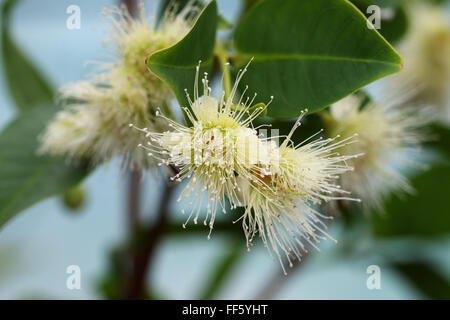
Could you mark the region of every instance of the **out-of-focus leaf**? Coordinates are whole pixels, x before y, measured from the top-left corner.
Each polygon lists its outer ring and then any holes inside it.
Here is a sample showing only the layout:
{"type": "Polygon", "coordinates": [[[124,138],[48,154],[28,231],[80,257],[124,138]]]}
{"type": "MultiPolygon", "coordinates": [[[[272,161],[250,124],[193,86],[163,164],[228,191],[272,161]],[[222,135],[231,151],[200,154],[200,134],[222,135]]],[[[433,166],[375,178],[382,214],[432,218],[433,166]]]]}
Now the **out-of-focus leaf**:
{"type": "Polygon", "coordinates": [[[235,35],[236,63],[239,68],[255,57],[243,81],[243,85],[248,84],[251,90],[258,92],[260,101],[268,101],[273,94],[275,98],[268,110],[268,116],[282,118],[297,117],[301,110],[307,108],[311,113],[325,107],[364,86],[380,78],[399,71],[402,64],[401,58],[397,53],[376,30],[367,28],[366,18],[348,1],[313,0],[268,0],[259,2],[248,11],[237,26],[235,35]]]}
{"type": "Polygon", "coordinates": [[[171,47],[156,52],[149,57],[147,63],[150,70],[166,83],[173,91],[181,107],[189,106],[184,89],[186,89],[191,92],[191,97],[195,79],[195,69],[201,59],[202,63],[201,66],[203,72],[211,68],[213,53],[217,22],[217,6],[215,0],[213,0],[205,7],[190,31],[183,39],[171,47]]]}
{"type": "Polygon", "coordinates": [[[232,24],[221,15],[219,13],[218,18],[218,23],[217,28],[221,30],[224,30],[232,28],[232,24]]]}
{"type": "Polygon", "coordinates": [[[447,0],[423,0],[421,1],[432,3],[437,5],[441,5],[449,1],[447,0]]]}
{"type": "Polygon", "coordinates": [[[392,266],[399,272],[421,292],[429,299],[442,300],[446,300],[450,299],[450,284],[446,277],[440,274],[429,265],[423,262],[411,262],[407,263],[396,263],[392,266]]]}
{"type": "Polygon", "coordinates": [[[449,195],[450,185],[450,164],[440,164],[434,166],[424,173],[419,175],[411,181],[416,191],[415,195],[409,195],[400,198],[396,197],[392,197],[386,204],[386,214],[373,214],[373,230],[376,236],[381,237],[394,237],[407,235],[420,236],[439,236],[450,233],[450,199],[449,195]]]}
{"type": "Polygon", "coordinates": [[[370,17],[373,13],[368,13],[367,10],[370,5],[376,5],[380,8],[382,13],[379,32],[390,42],[395,42],[401,39],[408,29],[409,23],[407,14],[403,6],[403,1],[393,0],[350,0],[366,17],[370,17]]]}
{"type": "Polygon", "coordinates": [[[234,269],[240,258],[245,251],[244,245],[243,241],[239,241],[238,239],[232,242],[223,255],[212,268],[212,273],[210,279],[206,281],[206,285],[203,291],[200,295],[200,300],[207,300],[214,299],[217,295],[223,285],[234,269]]]}
{"type": "Polygon", "coordinates": [[[3,2],[2,9],[2,28],[1,32],[2,42],[2,61],[5,74],[5,79],[9,89],[11,96],[17,107],[20,111],[26,111],[48,102],[51,102],[53,98],[53,91],[43,76],[26,57],[16,45],[11,37],[9,27],[9,20],[12,9],[18,1],[14,0],[8,0],[3,2]]]}
{"type": "Polygon", "coordinates": [[[104,299],[122,299],[125,291],[125,278],[129,273],[130,263],[129,265],[130,253],[127,247],[123,246],[112,249],[108,254],[107,267],[101,278],[98,283],[98,290],[101,295],[104,299]]]}
{"type": "Polygon", "coordinates": [[[61,193],[80,182],[88,173],[87,166],[83,164],[68,166],[64,160],[46,156],[38,156],[36,153],[38,146],[37,138],[56,111],[57,107],[52,105],[40,106],[21,115],[9,124],[0,134],[0,228],[21,211],[43,199],[61,193]]]}
{"type": "Polygon", "coordinates": [[[244,11],[245,11],[249,9],[253,6],[258,2],[262,0],[242,0],[243,4],[243,7],[244,11]]]}
{"type": "Polygon", "coordinates": [[[444,126],[442,125],[436,124],[432,126],[432,133],[433,137],[432,137],[431,141],[428,142],[428,145],[434,148],[435,148],[450,161],[450,128],[444,126]]]}

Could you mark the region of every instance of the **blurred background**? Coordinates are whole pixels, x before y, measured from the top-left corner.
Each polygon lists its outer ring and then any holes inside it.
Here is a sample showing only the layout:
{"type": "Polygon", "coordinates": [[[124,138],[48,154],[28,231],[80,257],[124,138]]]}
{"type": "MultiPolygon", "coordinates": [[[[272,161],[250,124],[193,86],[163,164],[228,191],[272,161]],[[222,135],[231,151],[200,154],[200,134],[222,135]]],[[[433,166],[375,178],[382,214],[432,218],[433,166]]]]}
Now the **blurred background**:
{"type": "MultiPolygon", "coordinates": [[[[260,244],[247,253],[244,244],[244,235],[239,230],[213,232],[211,240],[207,240],[207,229],[182,230],[178,206],[171,206],[168,232],[161,240],[152,258],[148,284],[151,297],[165,299],[189,299],[208,298],[231,299],[273,298],[284,299],[399,299],[450,298],[450,204],[448,200],[450,193],[449,175],[443,176],[437,170],[413,178],[413,184],[420,189],[417,197],[394,198],[388,203],[386,213],[369,216],[357,215],[335,219],[329,232],[339,243],[321,243],[322,253],[312,251],[301,264],[290,270],[288,276],[283,276],[279,264],[271,258],[260,244]],[[368,277],[367,268],[372,265],[379,266],[381,271],[381,289],[369,290],[366,284],[368,277]]],[[[114,297],[120,271],[121,249],[127,238],[127,201],[128,175],[120,169],[120,159],[98,167],[82,184],[85,194],[84,204],[75,210],[70,209],[59,196],[37,203],[12,220],[0,231],[0,299],[100,299],[114,297]],[[81,270],[81,290],[69,290],[66,286],[68,265],[78,265],[81,270]]],[[[32,63],[43,73],[55,89],[68,82],[84,79],[87,73],[86,62],[104,60],[109,57],[110,51],[102,45],[109,29],[100,16],[100,9],[117,1],[59,0],[22,0],[12,12],[10,30],[15,43],[32,63]],[[81,30],[70,30],[66,28],[67,6],[77,4],[81,9],[81,30]]],[[[164,186],[158,175],[150,172],[143,176],[141,205],[143,220],[151,221],[155,215],[156,203],[164,186]]],[[[0,77],[0,128],[4,127],[15,115],[15,109],[4,77],[0,77]]],[[[239,16],[244,0],[218,0],[219,12],[233,24],[239,16]]],[[[144,1],[149,14],[154,9],[155,1],[144,1]]],[[[449,4],[444,2],[440,8],[448,13],[449,4]]],[[[369,90],[377,90],[377,82],[369,90]]],[[[2,62],[0,73],[4,74],[4,66],[2,62]]]]}

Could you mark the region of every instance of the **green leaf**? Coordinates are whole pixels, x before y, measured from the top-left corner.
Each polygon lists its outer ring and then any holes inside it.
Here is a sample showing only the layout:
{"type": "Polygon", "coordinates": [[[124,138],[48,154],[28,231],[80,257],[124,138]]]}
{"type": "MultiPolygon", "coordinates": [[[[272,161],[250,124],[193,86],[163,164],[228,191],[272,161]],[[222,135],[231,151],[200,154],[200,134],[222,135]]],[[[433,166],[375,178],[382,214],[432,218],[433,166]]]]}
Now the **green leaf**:
{"type": "Polygon", "coordinates": [[[428,298],[437,300],[444,299],[450,299],[450,284],[446,277],[437,272],[432,266],[424,262],[416,261],[418,262],[400,263],[396,263],[392,266],[399,272],[421,292],[428,298]]]}
{"type": "Polygon", "coordinates": [[[211,270],[213,270],[209,278],[206,282],[205,287],[200,295],[199,300],[208,300],[216,298],[220,290],[226,282],[226,280],[230,277],[245,250],[242,239],[235,239],[233,242],[230,238],[231,242],[229,246],[218,260],[211,270]]]}
{"type": "Polygon", "coordinates": [[[3,1],[2,12],[2,29],[1,33],[2,41],[2,59],[5,75],[5,79],[9,89],[12,98],[15,104],[20,111],[26,111],[44,103],[51,102],[53,98],[53,91],[51,87],[40,73],[24,55],[11,38],[9,27],[9,20],[11,11],[18,1],[13,0],[3,1]]]}
{"type": "Polygon", "coordinates": [[[310,112],[318,111],[362,87],[380,78],[399,71],[402,63],[401,58],[391,46],[380,35],[376,30],[368,28],[365,17],[350,2],[342,0],[269,0],[259,2],[248,11],[237,26],[235,35],[236,63],[238,67],[242,66],[254,57],[244,81],[253,91],[258,92],[260,101],[269,101],[271,95],[275,97],[268,111],[268,116],[286,118],[298,116],[301,110],[308,108],[310,112]]]}
{"type": "Polygon", "coordinates": [[[83,164],[69,166],[65,160],[46,156],[38,156],[36,152],[38,144],[37,138],[56,111],[56,107],[52,105],[41,106],[19,116],[6,127],[0,134],[0,228],[18,213],[39,201],[51,196],[61,193],[80,182],[88,173],[87,166],[83,164]]]}
{"type": "Polygon", "coordinates": [[[445,125],[439,124],[433,124],[431,127],[431,135],[433,138],[426,144],[434,148],[450,161],[450,128],[445,125]]]}
{"type": "Polygon", "coordinates": [[[409,195],[401,198],[393,197],[386,204],[386,214],[374,214],[372,224],[373,231],[376,236],[381,237],[416,236],[426,237],[439,236],[450,233],[450,213],[449,215],[450,201],[449,193],[450,187],[450,164],[440,164],[434,166],[424,173],[419,175],[412,180],[412,184],[416,191],[414,195],[409,195]]]}
{"type": "Polygon", "coordinates": [[[393,0],[350,0],[366,17],[370,17],[373,13],[367,13],[367,8],[372,5],[377,5],[383,10],[389,12],[392,16],[381,17],[380,26],[381,27],[378,31],[382,34],[384,38],[390,42],[395,42],[401,39],[406,32],[408,28],[409,24],[408,17],[406,11],[403,6],[403,1],[393,0]]]}
{"type": "Polygon", "coordinates": [[[190,31],[183,39],[171,47],[156,52],[149,57],[147,62],[148,68],[171,88],[175,95],[181,107],[187,107],[188,103],[184,89],[187,89],[192,94],[195,78],[195,69],[201,59],[202,62],[201,67],[202,72],[209,70],[212,64],[217,21],[217,6],[215,0],[213,0],[205,7],[190,31]]]}
{"type": "Polygon", "coordinates": [[[221,30],[225,30],[230,29],[232,28],[232,24],[221,15],[219,13],[218,18],[218,23],[217,28],[221,30]]]}

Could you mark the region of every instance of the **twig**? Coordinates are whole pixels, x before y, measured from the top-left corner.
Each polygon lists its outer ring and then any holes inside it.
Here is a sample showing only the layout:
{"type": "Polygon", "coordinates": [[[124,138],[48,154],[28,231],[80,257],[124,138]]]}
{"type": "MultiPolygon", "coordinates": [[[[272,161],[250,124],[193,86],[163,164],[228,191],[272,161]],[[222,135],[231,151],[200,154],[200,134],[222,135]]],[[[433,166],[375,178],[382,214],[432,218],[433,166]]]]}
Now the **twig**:
{"type": "Polygon", "coordinates": [[[128,183],[129,188],[128,201],[128,222],[130,233],[133,233],[137,229],[139,222],[140,205],[141,189],[141,178],[142,174],[140,170],[132,170],[129,175],[129,185],[128,183]]]}
{"type": "Polygon", "coordinates": [[[160,200],[157,219],[144,238],[144,247],[137,246],[134,248],[135,252],[133,261],[131,274],[125,290],[125,299],[145,299],[145,291],[147,279],[147,274],[150,274],[152,263],[159,240],[164,233],[168,218],[168,208],[171,196],[175,185],[167,183],[160,200]]]}
{"type": "Polygon", "coordinates": [[[135,17],[137,12],[137,9],[136,0],[121,0],[120,2],[124,4],[132,17],[135,17]]]}

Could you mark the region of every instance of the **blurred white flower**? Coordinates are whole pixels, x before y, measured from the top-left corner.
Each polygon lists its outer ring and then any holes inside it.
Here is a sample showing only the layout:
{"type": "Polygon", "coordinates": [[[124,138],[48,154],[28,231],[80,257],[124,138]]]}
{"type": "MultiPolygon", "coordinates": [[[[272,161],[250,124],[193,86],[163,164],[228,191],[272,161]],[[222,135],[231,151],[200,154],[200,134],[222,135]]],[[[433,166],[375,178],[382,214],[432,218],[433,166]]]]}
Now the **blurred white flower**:
{"type": "Polygon", "coordinates": [[[450,20],[445,11],[436,6],[412,1],[408,7],[410,18],[410,26],[407,34],[398,47],[399,52],[403,58],[404,64],[404,69],[397,75],[387,80],[388,89],[399,90],[413,86],[417,86],[419,90],[414,98],[418,101],[433,105],[440,114],[438,120],[450,125],[450,20]]]}
{"type": "Polygon", "coordinates": [[[421,143],[428,138],[424,128],[432,119],[430,109],[405,104],[409,97],[398,92],[399,96],[395,99],[386,99],[378,103],[370,102],[361,109],[362,100],[354,95],[349,96],[331,106],[330,114],[323,113],[327,132],[331,137],[338,134],[345,138],[357,132],[359,144],[349,144],[338,150],[346,154],[363,154],[362,156],[347,162],[354,167],[353,171],[341,177],[341,184],[344,189],[349,190],[361,199],[366,210],[373,208],[381,210],[386,197],[392,193],[400,191],[411,192],[412,188],[404,175],[407,170],[423,167],[418,160],[418,154],[421,150],[421,143]]]}
{"type": "Polygon", "coordinates": [[[92,153],[93,143],[97,137],[100,123],[98,110],[93,108],[85,109],[79,106],[74,106],[69,110],[57,113],[56,117],[48,126],[45,132],[41,138],[42,142],[41,146],[41,150],[51,150],[51,153],[56,155],[65,154],[74,158],[82,158],[92,153]]]}
{"type": "Polygon", "coordinates": [[[101,73],[92,75],[90,80],[69,84],[62,88],[60,97],[66,105],[49,125],[41,138],[42,142],[41,152],[57,155],[66,155],[90,159],[93,163],[104,162],[116,155],[121,155],[128,166],[136,168],[152,167],[155,163],[142,149],[135,149],[141,138],[137,132],[128,128],[129,123],[147,127],[158,132],[167,129],[166,123],[154,115],[158,107],[164,111],[166,115],[171,116],[170,105],[171,93],[169,88],[159,79],[149,71],[145,63],[146,58],[155,51],[165,48],[177,42],[188,32],[198,11],[191,1],[179,14],[175,14],[176,8],[170,7],[164,16],[158,29],[149,23],[145,17],[142,3],[140,3],[140,17],[133,19],[125,8],[110,7],[104,10],[104,14],[112,20],[113,28],[108,41],[115,49],[116,58],[114,62],[100,64],[101,73]]]}

